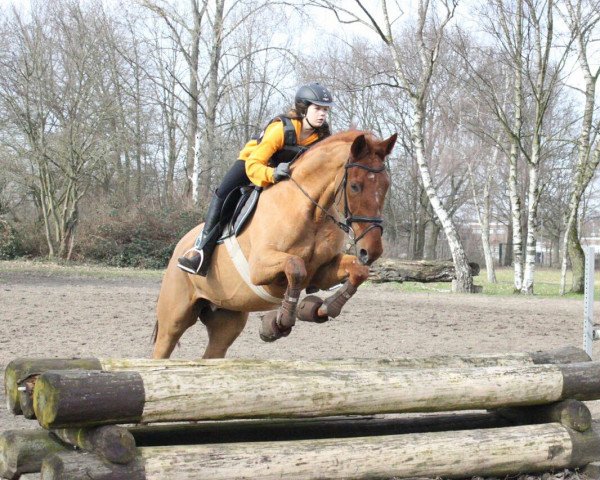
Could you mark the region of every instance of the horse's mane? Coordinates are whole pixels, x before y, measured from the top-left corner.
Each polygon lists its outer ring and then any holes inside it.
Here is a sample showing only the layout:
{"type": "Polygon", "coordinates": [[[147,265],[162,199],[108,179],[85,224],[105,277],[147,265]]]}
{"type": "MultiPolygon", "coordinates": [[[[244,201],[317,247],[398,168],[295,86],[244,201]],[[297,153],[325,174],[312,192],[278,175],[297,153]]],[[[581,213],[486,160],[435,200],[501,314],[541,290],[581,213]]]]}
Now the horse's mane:
{"type": "Polygon", "coordinates": [[[353,142],[355,138],[362,134],[368,134],[368,132],[361,131],[352,129],[352,130],[343,131],[330,136],[314,144],[298,158],[297,163],[304,163],[308,158],[312,158],[324,149],[328,148],[330,145],[341,142],[344,143],[349,143],[353,142]]]}
{"type": "Polygon", "coordinates": [[[330,143],[341,141],[342,142],[350,142],[352,141],[361,134],[368,133],[363,131],[353,129],[351,130],[343,131],[330,136],[314,145],[311,149],[315,149],[326,146],[330,143]]]}

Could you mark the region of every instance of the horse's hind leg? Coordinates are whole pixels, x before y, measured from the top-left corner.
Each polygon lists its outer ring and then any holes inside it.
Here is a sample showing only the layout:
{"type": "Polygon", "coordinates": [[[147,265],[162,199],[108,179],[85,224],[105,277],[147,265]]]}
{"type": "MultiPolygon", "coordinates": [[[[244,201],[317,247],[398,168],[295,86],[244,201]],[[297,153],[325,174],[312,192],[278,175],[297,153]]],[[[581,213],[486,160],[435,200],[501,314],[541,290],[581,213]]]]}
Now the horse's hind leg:
{"type": "Polygon", "coordinates": [[[157,306],[157,315],[156,338],[152,358],[156,359],[169,358],[182,335],[188,328],[195,324],[198,318],[198,312],[197,307],[194,302],[190,299],[188,289],[179,283],[167,281],[167,275],[162,283],[157,306]]]}
{"type": "Polygon", "coordinates": [[[205,325],[208,333],[209,341],[204,354],[202,358],[224,358],[228,349],[242,332],[246,324],[248,317],[248,313],[220,309],[213,311],[208,308],[202,311],[201,320],[205,325]]]}

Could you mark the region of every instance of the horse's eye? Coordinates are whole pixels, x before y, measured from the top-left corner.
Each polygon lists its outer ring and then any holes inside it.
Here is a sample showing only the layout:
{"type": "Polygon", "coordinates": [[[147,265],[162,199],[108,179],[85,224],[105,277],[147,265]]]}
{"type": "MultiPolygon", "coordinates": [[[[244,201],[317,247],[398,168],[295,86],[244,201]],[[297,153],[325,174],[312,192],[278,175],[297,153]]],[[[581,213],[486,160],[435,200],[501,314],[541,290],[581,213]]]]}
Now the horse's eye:
{"type": "Polygon", "coordinates": [[[359,193],[361,190],[361,185],[357,183],[351,183],[350,186],[351,191],[354,193],[359,193]]]}

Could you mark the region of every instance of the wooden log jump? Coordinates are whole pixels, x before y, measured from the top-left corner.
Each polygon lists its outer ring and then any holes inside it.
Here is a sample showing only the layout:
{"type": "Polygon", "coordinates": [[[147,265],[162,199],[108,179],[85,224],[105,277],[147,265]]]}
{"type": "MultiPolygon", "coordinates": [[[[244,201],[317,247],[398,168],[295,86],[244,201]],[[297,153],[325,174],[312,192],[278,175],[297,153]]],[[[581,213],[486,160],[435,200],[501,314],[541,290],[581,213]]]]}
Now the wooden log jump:
{"type": "Polygon", "coordinates": [[[422,368],[504,366],[575,363],[589,361],[590,357],[581,349],[573,347],[566,347],[558,350],[524,353],[462,355],[440,355],[422,358],[405,357],[384,359],[338,359],[318,361],[248,360],[225,359],[188,361],[184,360],[113,359],[109,358],[61,359],[41,359],[19,358],[10,362],[5,371],[5,392],[9,411],[16,415],[23,414],[28,418],[34,418],[32,394],[37,376],[50,370],[69,370],[136,371],[161,367],[168,368],[191,367],[205,368],[217,365],[221,368],[228,366],[239,368],[243,366],[250,369],[269,368],[274,367],[312,370],[317,369],[326,369],[334,367],[340,369],[369,368],[422,368]]]}
{"type": "Polygon", "coordinates": [[[596,460],[600,454],[600,437],[597,425],[585,433],[574,432],[558,423],[540,425],[454,432],[396,435],[373,438],[366,437],[282,442],[237,443],[225,445],[204,445],[139,448],[137,460],[126,466],[110,465],[92,456],[60,453],[46,458],[42,465],[42,478],[50,480],[67,479],[76,480],[89,478],[89,472],[93,471],[95,480],[144,480],[163,479],[176,472],[177,480],[249,478],[260,480],[291,478],[297,480],[410,477],[450,477],[493,476],[497,477],[518,473],[538,472],[582,466],[596,460]]]}
{"type": "Polygon", "coordinates": [[[279,417],[308,417],[334,415],[448,411],[545,404],[567,399],[592,400],[600,398],[600,361],[574,364],[415,370],[392,368],[297,370],[265,367],[251,376],[246,368],[227,367],[225,371],[217,366],[200,370],[196,368],[150,369],[134,372],[72,371],[48,371],[38,378],[34,392],[34,411],[43,428],[82,427],[114,423],[145,423],[192,420],[279,417]]]}
{"type": "Polygon", "coordinates": [[[128,427],[106,426],[87,429],[69,429],[50,431],[40,429],[10,431],[0,434],[0,478],[17,479],[20,474],[39,472],[44,458],[54,453],[68,450],[68,445],[93,453],[114,463],[125,464],[134,458],[136,447],[253,442],[343,438],[369,436],[373,437],[414,433],[447,432],[465,430],[486,429],[529,424],[533,422],[559,421],[565,426],[576,425],[581,428],[582,422],[573,421],[574,417],[588,418],[589,410],[577,400],[548,405],[536,406],[537,415],[533,417],[527,412],[532,407],[504,409],[510,411],[380,416],[307,418],[301,419],[283,419],[218,421],[182,424],[161,424],[128,427]],[[579,413],[570,416],[555,413],[568,410],[579,413]],[[57,443],[55,435],[64,443],[57,443]]]}
{"type": "MultiPolygon", "coordinates": [[[[582,358],[580,349],[569,352],[491,356],[436,357],[424,359],[300,361],[223,360],[181,361],[118,360],[102,362],[92,358],[87,368],[74,368],[67,360],[57,369],[45,370],[59,363],[11,365],[16,386],[27,387],[18,394],[20,403],[32,391],[34,412],[44,429],[34,432],[40,446],[34,459],[28,460],[24,453],[32,450],[25,435],[11,433],[3,444],[0,435],[0,475],[13,478],[32,469],[36,461],[44,479],[102,479],[207,478],[300,479],[335,478],[436,477],[494,476],[577,467],[600,460],[600,424],[592,422],[589,410],[580,400],[600,399],[600,362],[568,362],[582,358]],[[476,413],[422,413],[474,409],[489,410],[476,413]],[[150,425],[121,427],[119,423],[141,423],[150,425]],[[170,425],[164,423],[187,420],[195,423],[170,425]],[[362,415],[357,419],[340,415],[362,415]]],[[[25,411],[32,404],[22,403],[25,411]]]]}

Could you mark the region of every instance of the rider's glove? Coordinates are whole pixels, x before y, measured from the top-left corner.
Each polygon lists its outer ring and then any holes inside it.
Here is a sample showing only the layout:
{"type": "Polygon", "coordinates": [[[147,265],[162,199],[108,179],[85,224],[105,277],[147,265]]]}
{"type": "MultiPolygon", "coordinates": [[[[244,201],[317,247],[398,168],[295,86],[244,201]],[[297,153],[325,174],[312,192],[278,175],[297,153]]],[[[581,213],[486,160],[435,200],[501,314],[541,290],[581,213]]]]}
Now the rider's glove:
{"type": "Polygon", "coordinates": [[[273,174],[273,178],[275,183],[290,177],[291,176],[290,165],[289,163],[281,163],[275,167],[273,174]]]}

